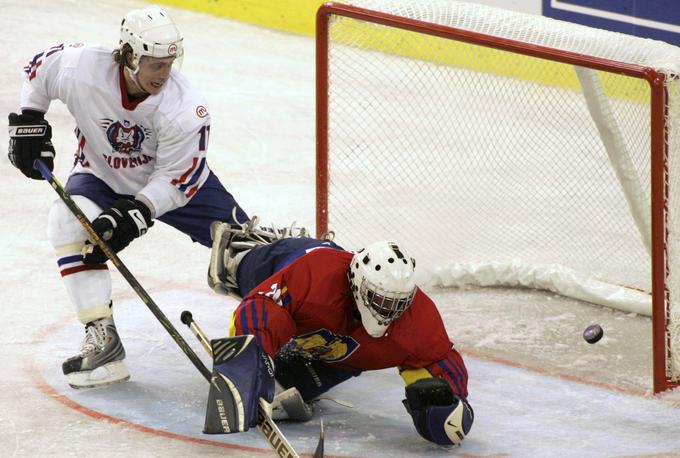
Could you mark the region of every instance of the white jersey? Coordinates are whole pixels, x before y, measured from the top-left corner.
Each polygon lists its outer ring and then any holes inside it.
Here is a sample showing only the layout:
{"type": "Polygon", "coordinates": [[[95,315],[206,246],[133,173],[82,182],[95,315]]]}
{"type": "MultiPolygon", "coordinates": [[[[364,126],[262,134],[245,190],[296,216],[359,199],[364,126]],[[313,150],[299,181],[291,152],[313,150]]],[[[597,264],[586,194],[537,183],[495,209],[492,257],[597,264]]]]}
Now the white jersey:
{"type": "Polygon", "coordinates": [[[135,102],[130,101],[125,87],[122,70],[112,57],[112,49],[99,46],[86,46],[79,44],[70,46],[58,45],[37,55],[25,68],[26,78],[22,91],[21,108],[47,112],[51,100],[58,99],[65,103],[76,122],[77,149],[73,173],[89,173],[98,177],[117,193],[143,197],[153,205],[156,218],[171,210],[185,205],[207,179],[209,171],[206,161],[210,122],[206,103],[183,75],[174,69],[159,93],[135,102]]]}

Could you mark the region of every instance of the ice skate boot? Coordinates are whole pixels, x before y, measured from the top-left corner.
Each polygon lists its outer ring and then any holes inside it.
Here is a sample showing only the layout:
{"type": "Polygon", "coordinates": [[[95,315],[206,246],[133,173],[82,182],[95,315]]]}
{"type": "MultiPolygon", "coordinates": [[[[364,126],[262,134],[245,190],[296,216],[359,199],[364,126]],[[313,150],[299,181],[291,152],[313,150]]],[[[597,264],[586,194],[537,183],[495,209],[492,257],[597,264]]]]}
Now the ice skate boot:
{"type": "Polygon", "coordinates": [[[300,422],[304,422],[309,420],[313,417],[314,411],[312,403],[305,402],[297,388],[293,387],[287,389],[283,389],[274,396],[271,406],[272,411],[271,418],[278,421],[283,420],[287,420],[300,422]]]}
{"type": "Polygon", "coordinates": [[[106,385],[127,380],[130,375],[123,361],[125,357],[125,352],[118,334],[112,317],[107,317],[86,324],[86,334],[79,354],[64,361],[62,366],[63,372],[67,377],[70,386],[74,388],[85,388],[106,385]]]}

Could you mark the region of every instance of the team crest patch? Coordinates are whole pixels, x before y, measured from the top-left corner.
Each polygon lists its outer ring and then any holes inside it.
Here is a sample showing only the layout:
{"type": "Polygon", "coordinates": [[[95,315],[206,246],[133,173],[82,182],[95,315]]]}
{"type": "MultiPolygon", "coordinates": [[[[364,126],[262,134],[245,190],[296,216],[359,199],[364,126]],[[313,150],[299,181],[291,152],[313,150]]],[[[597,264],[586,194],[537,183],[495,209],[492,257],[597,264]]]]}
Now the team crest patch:
{"type": "Polygon", "coordinates": [[[325,328],[304,335],[295,337],[294,340],[298,349],[312,358],[327,362],[336,362],[341,361],[347,358],[358,349],[360,345],[356,340],[349,336],[343,335],[336,335],[325,328]]]}
{"type": "Polygon", "coordinates": [[[100,120],[100,124],[105,131],[108,140],[111,145],[114,152],[125,154],[137,153],[141,152],[143,141],[151,135],[151,130],[142,126],[131,124],[128,120],[116,121],[107,118],[100,120]]]}

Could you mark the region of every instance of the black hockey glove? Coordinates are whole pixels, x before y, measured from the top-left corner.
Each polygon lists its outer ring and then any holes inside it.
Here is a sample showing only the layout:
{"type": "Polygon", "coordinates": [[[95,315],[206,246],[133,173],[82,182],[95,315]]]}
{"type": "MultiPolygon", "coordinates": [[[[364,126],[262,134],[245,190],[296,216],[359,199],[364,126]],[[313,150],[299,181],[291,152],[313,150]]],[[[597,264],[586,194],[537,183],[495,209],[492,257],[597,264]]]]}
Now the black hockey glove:
{"type": "MultiPolygon", "coordinates": [[[[275,356],[275,377],[282,387],[287,388],[296,387],[306,402],[310,401],[337,385],[351,378],[360,375],[361,371],[353,371],[337,368],[332,365],[319,361],[318,356],[324,354],[320,352],[315,356],[315,349],[304,350],[292,339],[280,348],[275,356]]],[[[327,352],[329,347],[325,347],[327,352]]]]}
{"type": "Polygon", "coordinates": [[[11,163],[29,178],[42,180],[43,178],[39,171],[33,168],[34,159],[42,159],[49,169],[53,171],[55,151],[51,141],[52,134],[50,125],[44,118],[44,113],[33,110],[23,110],[21,114],[9,113],[9,134],[10,138],[8,152],[8,157],[11,163]]]}
{"type": "Polygon", "coordinates": [[[408,412],[412,417],[415,426],[419,434],[429,441],[442,445],[459,445],[470,430],[474,419],[474,412],[466,400],[453,394],[451,387],[444,379],[435,377],[419,380],[406,387],[406,398],[402,401],[408,412]]]}
{"type": "MultiPolygon", "coordinates": [[[[119,252],[129,245],[131,241],[147,232],[148,228],[153,226],[151,212],[147,206],[138,200],[120,199],[110,209],[103,212],[92,222],[92,226],[115,253],[119,252]]],[[[83,250],[83,263],[88,264],[98,264],[106,262],[108,258],[99,246],[88,241],[83,250]]]]}

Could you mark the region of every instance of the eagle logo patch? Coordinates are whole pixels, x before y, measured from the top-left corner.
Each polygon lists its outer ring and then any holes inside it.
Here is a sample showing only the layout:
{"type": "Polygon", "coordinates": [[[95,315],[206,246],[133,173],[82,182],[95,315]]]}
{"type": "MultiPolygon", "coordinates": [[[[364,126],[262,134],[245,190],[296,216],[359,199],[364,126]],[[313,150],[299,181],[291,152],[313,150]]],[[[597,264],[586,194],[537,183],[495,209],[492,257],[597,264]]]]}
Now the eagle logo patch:
{"type": "Polygon", "coordinates": [[[142,144],[146,138],[151,135],[151,131],[145,127],[133,124],[126,120],[122,121],[115,121],[111,119],[101,119],[101,125],[105,132],[113,151],[123,154],[127,154],[140,153],[142,148],[142,144]]]}
{"type": "Polygon", "coordinates": [[[336,362],[341,361],[347,358],[359,348],[360,344],[350,336],[342,335],[336,335],[325,328],[293,338],[298,350],[312,358],[327,362],[336,362]]]}

